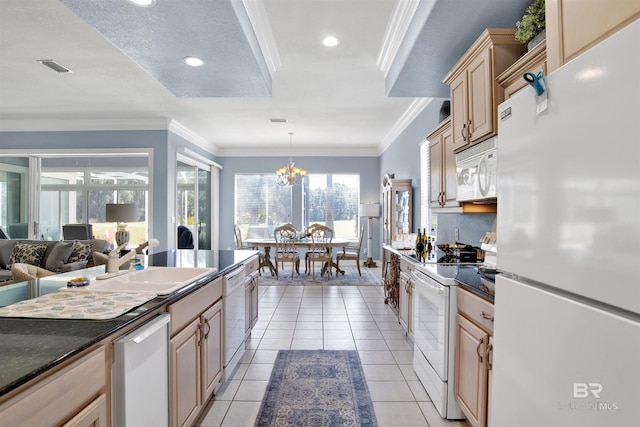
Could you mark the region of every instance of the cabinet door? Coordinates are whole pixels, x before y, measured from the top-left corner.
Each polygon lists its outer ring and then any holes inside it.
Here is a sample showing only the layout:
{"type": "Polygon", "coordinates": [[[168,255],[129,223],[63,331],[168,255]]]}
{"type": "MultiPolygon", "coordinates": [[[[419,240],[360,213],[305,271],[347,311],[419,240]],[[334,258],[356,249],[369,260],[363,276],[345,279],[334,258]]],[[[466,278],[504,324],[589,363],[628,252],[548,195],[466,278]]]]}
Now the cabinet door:
{"type": "Polygon", "coordinates": [[[467,422],[473,427],[486,427],[486,422],[488,390],[488,370],[485,355],[487,351],[489,335],[464,317],[458,314],[457,318],[455,382],[455,391],[456,399],[467,418],[467,422]]]}
{"type": "Polygon", "coordinates": [[[88,405],[69,421],[62,426],[64,427],[100,427],[107,426],[107,411],[106,394],[102,394],[88,405]]]}
{"type": "Polygon", "coordinates": [[[400,272],[399,297],[399,321],[401,325],[404,329],[407,334],[408,332],[409,306],[410,277],[404,272],[400,272]]]}
{"type": "Polygon", "coordinates": [[[172,426],[183,426],[192,425],[195,421],[201,406],[200,397],[201,358],[200,344],[201,346],[200,319],[196,318],[170,340],[171,374],[171,411],[172,426]]]}
{"type": "Polygon", "coordinates": [[[442,163],[444,166],[443,177],[443,195],[442,199],[443,203],[442,207],[456,207],[460,204],[456,201],[457,193],[457,177],[455,153],[454,152],[455,146],[451,129],[449,127],[442,135],[443,156],[442,163]]]}
{"type": "Polygon", "coordinates": [[[467,127],[468,125],[468,87],[466,71],[463,71],[456,79],[452,81],[450,86],[451,100],[451,114],[453,141],[456,149],[461,149],[469,144],[467,127]]]}
{"type": "Polygon", "coordinates": [[[245,280],[245,313],[244,332],[246,338],[251,332],[252,325],[251,324],[252,320],[251,307],[251,297],[252,277],[248,276],[245,280]]]}
{"type": "Polygon", "coordinates": [[[625,1],[578,0],[546,0],[546,28],[549,73],[553,71],[637,19],[640,15],[640,2],[631,0],[625,1]]]}
{"type": "Polygon", "coordinates": [[[222,344],[222,324],[222,300],[220,300],[201,315],[201,327],[203,331],[203,338],[201,348],[202,372],[202,402],[206,402],[212,394],[217,384],[222,376],[223,361],[222,344]]]}
{"type": "MultiPolygon", "coordinates": [[[[468,119],[470,143],[479,142],[486,138],[489,135],[493,134],[493,95],[492,97],[494,83],[492,78],[491,61],[491,49],[485,49],[469,65],[467,70],[468,84],[468,119]]],[[[461,147],[454,147],[457,149],[461,147]]]]}
{"type": "Polygon", "coordinates": [[[440,207],[442,201],[443,169],[443,165],[442,161],[443,157],[443,144],[440,136],[431,141],[429,147],[430,179],[430,207],[440,207]]]}
{"type": "Polygon", "coordinates": [[[258,314],[259,296],[259,287],[258,289],[259,274],[254,272],[253,277],[253,284],[251,290],[251,329],[255,326],[259,318],[258,314]]]}

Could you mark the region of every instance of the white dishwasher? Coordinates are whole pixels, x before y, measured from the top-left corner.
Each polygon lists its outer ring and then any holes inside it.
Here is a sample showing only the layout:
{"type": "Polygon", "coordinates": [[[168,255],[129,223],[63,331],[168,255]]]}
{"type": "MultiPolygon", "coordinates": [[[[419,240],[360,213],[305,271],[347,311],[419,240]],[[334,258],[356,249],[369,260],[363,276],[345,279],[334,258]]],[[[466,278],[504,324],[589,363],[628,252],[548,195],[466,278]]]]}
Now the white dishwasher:
{"type": "Polygon", "coordinates": [[[169,333],[170,313],[164,313],[156,316],[149,321],[113,342],[112,383],[112,425],[122,427],[160,427],[169,425],[169,333]]]}
{"type": "Polygon", "coordinates": [[[223,303],[224,337],[223,343],[224,355],[223,374],[222,381],[225,381],[232,375],[245,352],[244,342],[245,338],[245,286],[244,282],[246,276],[245,267],[242,266],[224,275],[223,288],[223,303]]]}

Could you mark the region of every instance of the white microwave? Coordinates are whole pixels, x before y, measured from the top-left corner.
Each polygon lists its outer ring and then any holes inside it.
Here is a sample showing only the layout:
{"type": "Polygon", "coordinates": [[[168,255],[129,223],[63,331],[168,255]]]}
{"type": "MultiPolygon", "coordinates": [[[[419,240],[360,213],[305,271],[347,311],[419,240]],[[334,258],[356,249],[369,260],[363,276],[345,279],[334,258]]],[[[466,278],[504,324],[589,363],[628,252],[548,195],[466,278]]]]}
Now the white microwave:
{"type": "Polygon", "coordinates": [[[497,137],[493,137],[456,154],[457,193],[456,196],[457,201],[493,201],[497,196],[497,137]]]}

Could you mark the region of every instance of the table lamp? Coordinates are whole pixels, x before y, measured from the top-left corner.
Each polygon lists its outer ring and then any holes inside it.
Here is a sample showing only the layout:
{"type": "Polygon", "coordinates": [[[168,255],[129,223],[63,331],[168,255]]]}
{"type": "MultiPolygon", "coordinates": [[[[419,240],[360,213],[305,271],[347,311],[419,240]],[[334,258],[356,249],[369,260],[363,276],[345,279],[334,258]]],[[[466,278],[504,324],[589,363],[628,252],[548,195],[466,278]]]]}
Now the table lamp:
{"type": "Polygon", "coordinates": [[[120,246],[124,244],[128,244],[130,237],[130,233],[126,230],[127,222],[137,222],[139,217],[137,205],[133,204],[106,204],[106,222],[114,222],[118,223],[118,229],[115,235],[116,245],[120,246]]]}
{"type": "Polygon", "coordinates": [[[380,205],[376,203],[371,204],[360,204],[360,217],[368,217],[368,221],[367,232],[368,236],[367,245],[367,254],[368,258],[363,265],[370,268],[373,267],[377,267],[371,256],[372,252],[372,243],[371,226],[373,217],[379,217],[380,213],[380,205]]]}

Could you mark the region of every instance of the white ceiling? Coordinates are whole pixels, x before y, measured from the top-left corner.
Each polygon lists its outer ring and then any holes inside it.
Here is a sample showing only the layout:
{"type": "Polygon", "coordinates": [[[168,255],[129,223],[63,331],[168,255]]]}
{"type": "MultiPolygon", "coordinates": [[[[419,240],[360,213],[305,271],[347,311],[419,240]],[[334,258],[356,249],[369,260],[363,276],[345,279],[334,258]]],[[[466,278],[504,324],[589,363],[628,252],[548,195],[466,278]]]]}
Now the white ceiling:
{"type": "MultiPolygon", "coordinates": [[[[293,132],[294,155],[378,155],[392,142],[409,119],[429,101],[413,97],[442,96],[441,90],[421,90],[412,95],[406,88],[420,81],[423,64],[426,50],[420,47],[430,28],[457,28],[456,33],[429,56],[429,60],[442,62],[436,69],[448,69],[456,60],[447,51],[459,56],[484,27],[495,26],[485,18],[470,19],[469,9],[463,14],[451,12],[451,2],[465,7],[463,0],[243,0],[170,0],[156,0],[156,5],[144,10],[120,0],[0,0],[0,130],[166,129],[169,123],[203,147],[217,155],[288,155],[289,132],[293,132]],[[53,59],[74,72],[61,75],[36,62],[40,59],[53,59]],[[197,69],[188,68],[180,59],[193,53],[205,56],[205,65],[197,69]],[[326,48],[319,43],[326,34],[336,35],[342,42],[337,48],[326,48]],[[396,48],[400,49],[402,62],[393,64],[396,48]],[[271,123],[270,118],[287,118],[287,123],[271,123]],[[431,10],[440,26],[429,24],[431,10]],[[381,53],[387,57],[387,65],[377,63],[381,53]],[[404,97],[387,97],[395,88],[404,97]],[[385,83],[385,70],[391,69],[385,83]],[[460,25],[467,19],[472,25],[460,25]]],[[[466,6],[493,10],[488,16],[520,15],[530,0],[467,0],[466,6]]],[[[437,87],[443,76],[431,77],[437,87]]]]}

